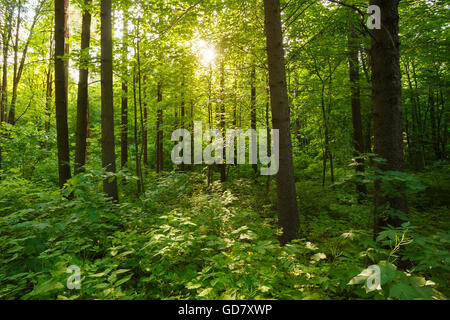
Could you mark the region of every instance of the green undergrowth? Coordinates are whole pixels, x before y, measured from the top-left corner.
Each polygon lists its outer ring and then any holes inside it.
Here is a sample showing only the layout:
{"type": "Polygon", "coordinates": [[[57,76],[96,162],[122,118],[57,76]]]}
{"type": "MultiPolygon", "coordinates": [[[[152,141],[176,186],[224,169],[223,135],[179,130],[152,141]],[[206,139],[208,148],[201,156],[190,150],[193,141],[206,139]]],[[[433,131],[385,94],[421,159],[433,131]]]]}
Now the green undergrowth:
{"type": "MultiPolygon", "coordinates": [[[[448,292],[448,211],[443,206],[427,211],[412,210],[411,223],[397,229],[387,229],[376,242],[372,239],[370,202],[360,204],[347,186],[323,187],[314,182],[298,181],[297,186],[301,225],[299,239],[283,247],[277,242],[276,197],[273,178],[268,192],[266,178],[250,179],[237,177],[223,184],[215,182],[208,187],[205,175],[200,173],[180,173],[150,174],[146,179],[146,193],[138,198],[121,198],[121,205],[110,202],[100,194],[102,172],[87,172],[72,179],[65,190],[46,189],[34,182],[11,175],[5,177],[0,183],[0,299],[444,299],[448,292]],[[367,275],[362,271],[371,265],[378,265],[381,270],[381,290],[368,290],[365,286],[367,275]],[[65,272],[70,265],[81,268],[81,289],[68,290],[66,283],[71,274],[65,272]],[[408,269],[400,269],[399,262],[406,258],[413,263],[408,269]],[[434,228],[428,230],[425,226],[430,218],[435,222],[434,228]],[[70,201],[65,197],[71,194],[75,197],[70,201]]],[[[119,178],[123,188],[134,188],[133,178],[123,173],[119,178]]]]}

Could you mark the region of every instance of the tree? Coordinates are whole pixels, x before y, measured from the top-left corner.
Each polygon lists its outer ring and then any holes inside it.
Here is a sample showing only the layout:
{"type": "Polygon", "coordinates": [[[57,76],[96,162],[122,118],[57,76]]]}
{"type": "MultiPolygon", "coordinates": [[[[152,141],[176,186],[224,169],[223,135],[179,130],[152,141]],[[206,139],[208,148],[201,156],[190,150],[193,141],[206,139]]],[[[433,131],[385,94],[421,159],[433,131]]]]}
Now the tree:
{"type": "Polygon", "coordinates": [[[269,79],[272,113],[272,121],[273,129],[279,129],[279,171],[277,175],[277,199],[278,225],[284,230],[279,240],[284,244],[297,237],[299,221],[295,186],[290,129],[289,111],[284,60],[284,50],[282,45],[283,39],[282,35],[280,9],[280,0],[264,0],[265,20],[265,26],[269,72],[269,79]]]}
{"type": "Polygon", "coordinates": [[[55,1],[55,83],[55,97],[56,119],[57,135],[58,157],[59,181],[59,185],[62,189],[67,180],[71,178],[70,165],[70,155],[68,134],[67,113],[67,98],[65,82],[64,52],[65,42],[64,32],[65,28],[64,9],[64,3],[61,1],[55,1]]]}
{"type": "MultiPolygon", "coordinates": [[[[401,76],[399,58],[399,29],[398,0],[371,0],[369,4],[379,6],[381,10],[381,29],[371,29],[371,47],[370,51],[372,72],[372,101],[374,136],[374,152],[380,157],[387,161],[376,165],[383,171],[403,171],[404,167],[403,142],[402,131],[401,76]]],[[[408,210],[406,198],[401,186],[395,186],[398,192],[388,196],[382,186],[381,180],[376,180],[375,185],[374,235],[377,236],[383,227],[387,225],[399,226],[402,220],[389,214],[387,218],[383,218],[383,207],[388,203],[392,209],[402,211],[406,214],[408,210]]]]}
{"type": "Polygon", "coordinates": [[[91,25],[91,15],[89,11],[89,7],[91,3],[91,0],[84,0],[84,5],[82,23],[81,45],[79,79],[78,90],[77,111],[76,144],[74,172],[75,175],[83,171],[86,160],[86,156],[89,114],[89,103],[88,86],[89,70],[88,66],[89,62],[89,52],[91,25]]]}
{"type": "MultiPolygon", "coordinates": [[[[116,170],[115,157],[114,126],[113,91],[113,65],[112,42],[112,7],[111,0],[101,0],[101,98],[102,148],[102,165],[107,171],[114,174],[116,170]]],[[[106,195],[115,201],[119,201],[116,178],[105,178],[103,182],[103,188],[106,195]]]]}
{"type": "Polygon", "coordinates": [[[126,167],[128,162],[128,86],[127,82],[128,64],[127,56],[128,52],[128,11],[124,10],[123,42],[122,49],[122,66],[123,70],[122,79],[122,87],[121,110],[121,168],[126,167]]]}
{"type": "MultiPolygon", "coordinates": [[[[351,25],[348,40],[348,49],[349,71],[349,75],[351,91],[352,123],[353,121],[353,141],[357,165],[356,168],[356,172],[362,174],[364,173],[364,167],[362,158],[360,157],[363,152],[364,154],[364,146],[362,126],[361,111],[360,82],[358,49],[359,47],[358,39],[354,29],[351,25]]],[[[367,191],[365,185],[362,183],[357,183],[356,189],[360,199],[367,191]]]]}

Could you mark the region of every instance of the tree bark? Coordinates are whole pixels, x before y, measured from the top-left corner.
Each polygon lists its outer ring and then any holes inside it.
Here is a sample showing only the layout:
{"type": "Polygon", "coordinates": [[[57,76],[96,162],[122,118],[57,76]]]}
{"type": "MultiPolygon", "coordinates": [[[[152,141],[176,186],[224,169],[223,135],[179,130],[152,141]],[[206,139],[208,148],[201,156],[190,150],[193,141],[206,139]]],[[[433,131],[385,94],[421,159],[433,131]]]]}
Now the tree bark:
{"type": "Polygon", "coordinates": [[[12,33],[12,20],[13,10],[10,6],[10,4],[6,3],[5,8],[5,17],[2,35],[3,45],[3,56],[2,79],[1,97],[0,104],[0,118],[3,122],[7,120],[6,118],[7,106],[7,95],[8,73],[8,62],[9,44],[11,39],[12,33]]]}
{"type": "Polygon", "coordinates": [[[79,80],[78,89],[77,112],[76,141],[76,145],[74,171],[75,175],[84,171],[86,160],[87,140],[89,99],[88,90],[88,86],[89,70],[88,66],[89,60],[89,50],[91,26],[91,15],[88,8],[91,4],[91,0],[84,0],[84,4],[86,8],[83,13],[82,22],[81,45],[80,61],[79,80]]]}
{"type": "Polygon", "coordinates": [[[282,229],[282,234],[279,241],[284,244],[296,238],[298,234],[299,224],[299,220],[295,184],[291,141],[288,99],[286,83],[286,75],[284,61],[284,51],[282,43],[283,39],[282,35],[280,11],[280,0],[264,0],[265,20],[265,28],[268,58],[270,91],[271,96],[272,118],[273,129],[279,129],[279,170],[277,176],[277,200],[278,224],[282,229]]]}
{"type": "Polygon", "coordinates": [[[128,160],[128,83],[127,85],[128,63],[127,57],[128,51],[128,12],[124,12],[123,40],[122,51],[122,65],[123,69],[122,80],[122,87],[121,110],[121,167],[123,168],[127,166],[128,160]]]}
{"type": "Polygon", "coordinates": [[[159,173],[163,170],[163,129],[162,131],[163,112],[162,108],[160,105],[162,101],[162,83],[160,80],[157,85],[157,117],[156,130],[157,134],[156,139],[156,172],[159,173]]]}
{"type": "MultiPolygon", "coordinates": [[[[403,171],[404,163],[402,132],[401,75],[399,61],[399,46],[398,25],[399,21],[398,8],[398,0],[371,0],[370,4],[379,6],[382,12],[381,19],[382,28],[371,30],[372,35],[371,44],[372,88],[372,101],[374,136],[374,152],[380,157],[386,159],[386,164],[377,163],[380,170],[403,171]]],[[[390,216],[386,217],[383,211],[383,206],[387,203],[394,209],[407,213],[407,201],[401,186],[396,186],[401,195],[386,196],[382,188],[381,181],[377,179],[375,183],[374,196],[374,238],[378,235],[382,228],[388,224],[395,226],[400,226],[401,220],[390,216]]]]}
{"type": "Polygon", "coordinates": [[[67,180],[71,178],[70,163],[70,157],[68,133],[67,114],[67,99],[65,81],[65,69],[63,60],[65,43],[64,31],[65,27],[64,10],[64,2],[60,1],[55,1],[55,97],[56,119],[57,135],[58,157],[59,181],[59,185],[62,189],[67,180]]]}
{"type": "MultiPolygon", "coordinates": [[[[256,70],[255,63],[256,62],[252,61],[251,78],[251,129],[255,130],[256,133],[256,89],[255,85],[256,79],[256,70]]],[[[253,170],[255,174],[256,177],[258,174],[258,167],[257,163],[253,164],[252,165],[253,170]]],[[[256,141],[255,141],[257,138],[255,134],[252,134],[251,141],[252,139],[251,146],[256,145],[256,141]]]]}
{"type": "MultiPolygon", "coordinates": [[[[109,173],[115,173],[116,169],[115,160],[114,121],[113,96],[113,66],[112,43],[112,7],[111,0],[101,0],[101,87],[101,112],[102,134],[102,165],[109,173]]],[[[117,181],[114,177],[113,179],[105,179],[103,182],[103,188],[106,195],[115,201],[119,201],[117,185],[117,181]]]]}
{"type": "MultiPolygon", "coordinates": [[[[358,158],[364,153],[364,147],[362,127],[361,110],[360,87],[359,59],[358,54],[358,50],[359,46],[357,37],[354,29],[350,26],[351,30],[349,35],[348,44],[349,54],[348,52],[349,64],[349,74],[351,90],[352,121],[353,123],[353,142],[357,164],[356,169],[357,174],[362,175],[364,174],[364,162],[362,158],[358,158]]],[[[366,186],[362,183],[357,183],[356,188],[359,198],[362,201],[363,195],[367,193],[366,186]]]]}

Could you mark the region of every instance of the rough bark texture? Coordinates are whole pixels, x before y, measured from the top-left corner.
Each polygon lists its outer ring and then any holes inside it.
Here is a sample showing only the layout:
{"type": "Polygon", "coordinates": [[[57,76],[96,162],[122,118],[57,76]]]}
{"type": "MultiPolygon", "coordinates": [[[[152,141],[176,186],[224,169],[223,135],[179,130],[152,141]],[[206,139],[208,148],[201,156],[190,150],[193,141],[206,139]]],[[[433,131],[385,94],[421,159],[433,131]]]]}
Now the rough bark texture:
{"type": "MultiPolygon", "coordinates": [[[[378,156],[387,160],[386,164],[377,164],[381,170],[403,171],[404,163],[402,132],[401,87],[401,75],[399,61],[399,49],[398,24],[399,20],[398,9],[398,0],[371,0],[370,4],[379,6],[381,10],[381,20],[382,28],[372,30],[371,48],[372,84],[372,102],[374,137],[374,151],[378,156]]],[[[398,226],[401,220],[392,218],[386,218],[382,215],[383,207],[388,201],[391,208],[407,212],[407,201],[399,186],[400,195],[387,197],[383,195],[380,181],[375,181],[375,190],[374,231],[375,236],[380,232],[382,227],[388,224],[398,226]]]]}
{"type": "Polygon", "coordinates": [[[65,27],[64,12],[64,1],[55,1],[55,97],[56,119],[57,135],[58,157],[59,181],[60,187],[63,187],[67,180],[71,178],[70,165],[70,158],[68,132],[67,115],[67,99],[65,81],[65,71],[64,62],[62,58],[64,55],[64,45],[65,41],[64,32],[65,27]]]}
{"type": "MultiPolygon", "coordinates": [[[[83,171],[86,163],[86,159],[88,120],[88,110],[89,106],[88,91],[88,80],[89,72],[88,67],[89,57],[88,55],[89,51],[91,24],[91,15],[88,9],[83,12],[82,24],[81,45],[81,64],[79,72],[78,97],[77,104],[77,116],[76,139],[75,164],[74,174],[77,174],[83,171]]],[[[92,0],[84,0],[85,6],[89,6],[92,0]]]]}
{"type": "MultiPolygon", "coordinates": [[[[115,173],[116,169],[115,160],[114,122],[113,97],[113,74],[112,33],[111,0],[102,0],[101,3],[101,86],[101,98],[102,102],[101,111],[102,133],[102,165],[108,172],[115,173]]],[[[103,184],[104,192],[115,201],[118,201],[117,179],[104,179],[103,184]]]]}
{"type": "Polygon", "coordinates": [[[279,240],[284,244],[297,237],[299,225],[299,220],[295,186],[291,139],[289,127],[290,123],[289,116],[289,111],[284,60],[284,52],[282,44],[282,36],[280,10],[280,4],[279,0],[264,0],[265,18],[265,27],[268,57],[270,90],[271,96],[272,118],[273,129],[279,129],[279,171],[277,175],[277,198],[278,224],[284,230],[279,240]]]}

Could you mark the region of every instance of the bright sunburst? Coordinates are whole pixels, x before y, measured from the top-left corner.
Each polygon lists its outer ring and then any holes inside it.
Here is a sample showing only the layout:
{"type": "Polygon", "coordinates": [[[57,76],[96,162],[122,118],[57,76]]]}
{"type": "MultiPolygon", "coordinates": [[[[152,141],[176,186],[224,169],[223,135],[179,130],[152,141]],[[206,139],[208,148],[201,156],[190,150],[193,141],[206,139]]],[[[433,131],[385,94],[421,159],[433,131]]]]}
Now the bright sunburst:
{"type": "Polygon", "coordinates": [[[216,56],[216,53],[213,46],[202,40],[200,40],[193,45],[193,49],[198,56],[199,56],[201,64],[205,66],[208,66],[213,63],[214,60],[216,56]]]}

